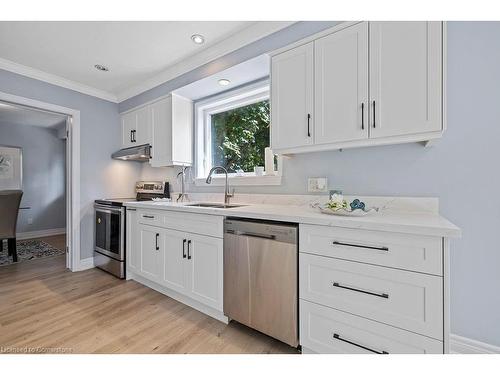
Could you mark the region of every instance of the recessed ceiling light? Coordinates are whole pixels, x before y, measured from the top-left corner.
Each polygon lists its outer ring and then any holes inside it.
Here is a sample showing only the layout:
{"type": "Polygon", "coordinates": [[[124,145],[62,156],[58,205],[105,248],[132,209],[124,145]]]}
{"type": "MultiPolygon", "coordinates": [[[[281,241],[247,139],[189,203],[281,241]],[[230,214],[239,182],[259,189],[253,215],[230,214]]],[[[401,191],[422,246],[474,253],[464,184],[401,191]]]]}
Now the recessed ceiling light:
{"type": "Polygon", "coordinates": [[[191,36],[191,40],[195,43],[198,44],[203,44],[205,40],[205,39],[202,35],[198,34],[195,34],[191,36]]]}
{"type": "Polygon", "coordinates": [[[226,86],[230,84],[230,81],[227,79],[221,79],[218,81],[219,85],[224,86],[226,86]]]}
{"type": "Polygon", "coordinates": [[[109,71],[109,68],[103,65],[97,64],[93,66],[97,69],[97,70],[106,72],[109,71]]]}

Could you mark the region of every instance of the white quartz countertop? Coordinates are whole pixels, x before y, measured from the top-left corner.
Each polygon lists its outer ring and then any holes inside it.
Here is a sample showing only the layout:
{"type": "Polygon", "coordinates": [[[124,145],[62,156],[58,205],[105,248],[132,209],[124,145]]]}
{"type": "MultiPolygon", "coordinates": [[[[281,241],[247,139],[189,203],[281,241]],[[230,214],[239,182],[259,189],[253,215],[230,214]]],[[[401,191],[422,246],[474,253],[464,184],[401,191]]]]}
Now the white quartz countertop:
{"type": "Polygon", "coordinates": [[[232,208],[217,208],[189,206],[198,202],[186,202],[182,203],[145,201],[147,202],[127,202],[124,206],[137,208],[175,211],[191,213],[259,219],[338,227],[403,233],[444,237],[461,237],[461,230],[448,220],[437,214],[429,212],[417,212],[390,210],[383,210],[360,217],[347,217],[322,214],[316,209],[306,206],[300,206],[277,204],[257,204],[235,203],[243,206],[232,208]]]}

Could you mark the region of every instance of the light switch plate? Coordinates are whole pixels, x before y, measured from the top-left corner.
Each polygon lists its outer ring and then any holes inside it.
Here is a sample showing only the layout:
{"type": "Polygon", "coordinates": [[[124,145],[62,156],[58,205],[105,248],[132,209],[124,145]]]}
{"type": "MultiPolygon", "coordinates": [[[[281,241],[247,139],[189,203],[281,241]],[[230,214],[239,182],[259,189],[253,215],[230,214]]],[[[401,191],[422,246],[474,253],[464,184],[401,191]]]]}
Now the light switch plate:
{"type": "Polygon", "coordinates": [[[327,192],[328,190],[328,182],[326,177],[316,177],[314,178],[308,178],[308,192],[327,192]]]}

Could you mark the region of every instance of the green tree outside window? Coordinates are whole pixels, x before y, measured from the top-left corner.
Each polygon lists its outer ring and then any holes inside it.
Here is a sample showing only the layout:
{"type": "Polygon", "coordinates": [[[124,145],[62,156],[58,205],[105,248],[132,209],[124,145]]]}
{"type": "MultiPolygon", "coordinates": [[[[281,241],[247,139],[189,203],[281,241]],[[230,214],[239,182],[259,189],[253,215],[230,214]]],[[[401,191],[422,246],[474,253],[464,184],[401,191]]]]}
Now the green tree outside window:
{"type": "Polygon", "coordinates": [[[259,102],[211,115],[211,137],[212,161],[213,165],[223,165],[228,171],[233,173],[240,169],[246,172],[253,172],[255,166],[264,166],[265,158],[265,148],[270,146],[270,123],[269,100],[265,100],[259,102]]]}

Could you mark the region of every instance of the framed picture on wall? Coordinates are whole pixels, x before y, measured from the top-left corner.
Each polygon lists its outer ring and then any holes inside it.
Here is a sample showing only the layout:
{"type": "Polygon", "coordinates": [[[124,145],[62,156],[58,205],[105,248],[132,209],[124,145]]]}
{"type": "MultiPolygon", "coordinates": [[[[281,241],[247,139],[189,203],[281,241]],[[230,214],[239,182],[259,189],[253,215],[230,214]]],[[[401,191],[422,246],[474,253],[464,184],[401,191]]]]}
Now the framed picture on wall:
{"type": "Polygon", "coordinates": [[[0,145],[0,190],[22,190],[22,148],[18,147],[0,145]]]}

